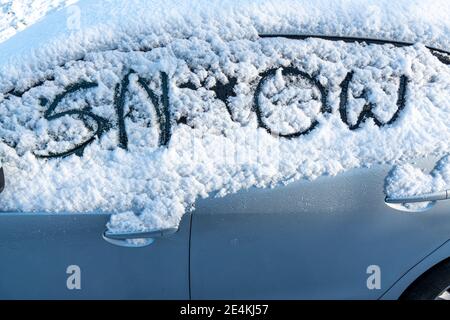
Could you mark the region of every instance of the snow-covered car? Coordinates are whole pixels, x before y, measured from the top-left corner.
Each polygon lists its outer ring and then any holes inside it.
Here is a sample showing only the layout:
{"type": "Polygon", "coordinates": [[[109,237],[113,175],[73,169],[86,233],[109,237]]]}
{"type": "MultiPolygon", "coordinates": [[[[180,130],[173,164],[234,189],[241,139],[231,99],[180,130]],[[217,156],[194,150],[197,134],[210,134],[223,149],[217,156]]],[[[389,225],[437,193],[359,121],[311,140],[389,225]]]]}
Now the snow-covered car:
{"type": "Polygon", "coordinates": [[[445,1],[294,1],[107,1],[81,0],[68,10],[55,12],[0,45],[0,241],[0,298],[79,299],[107,298],[120,299],[442,299],[450,297],[450,189],[450,5],[445,1]]]}

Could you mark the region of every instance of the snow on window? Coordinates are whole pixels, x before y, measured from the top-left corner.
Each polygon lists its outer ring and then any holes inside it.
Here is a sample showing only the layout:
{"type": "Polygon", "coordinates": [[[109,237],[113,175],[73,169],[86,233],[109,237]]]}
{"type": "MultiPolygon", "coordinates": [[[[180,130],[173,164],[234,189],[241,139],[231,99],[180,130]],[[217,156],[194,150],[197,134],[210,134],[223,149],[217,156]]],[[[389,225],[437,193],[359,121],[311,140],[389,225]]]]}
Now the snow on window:
{"type": "Polygon", "coordinates": [[[88,51],[83,57],[37,72],[31,68],[17,74],[3,73],[0,88],[0,157],[9,184],[0,196],[0,209],[6,211],[91,212],[114,212],[109,225],[111,230],[124,231],[143,230],[176,226],[185,212],[191,209],[197,198],[206,197],[213,192],[220,196],[249,187],[267,187],[300,179],[313,179],[323,175],[335,175],[345,170],[380,163],[395,163],[429,154],[442,155],[450,151],[450,98],[450,70],[445,53],[433,51],[420,44],[400,47],[388,43],[374,44],[325,40],[317,38],[291,39],[280,37],[259,37],[243,32],[235,37],[226,38],[212,31],[185,38],[173,38],[150,48],[144,35],[134,47],[88,51]]]}

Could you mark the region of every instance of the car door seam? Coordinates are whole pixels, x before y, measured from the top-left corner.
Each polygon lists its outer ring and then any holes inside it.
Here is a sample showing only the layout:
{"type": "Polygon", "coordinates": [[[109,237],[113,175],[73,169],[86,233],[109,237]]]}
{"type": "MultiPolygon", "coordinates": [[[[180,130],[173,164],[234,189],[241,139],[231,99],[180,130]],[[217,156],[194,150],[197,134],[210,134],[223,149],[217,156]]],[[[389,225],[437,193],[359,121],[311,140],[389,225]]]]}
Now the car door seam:
{"type": "Polygon", "coordinates": [[[189,235],[189,240],[188,259],[188,283],[189,289],[188,287],[189,296],[189,300],[193,299],[192,298],[191,289],[191,251],[192,233],[193,214],[192,212],[190,215],[189,235]]]}

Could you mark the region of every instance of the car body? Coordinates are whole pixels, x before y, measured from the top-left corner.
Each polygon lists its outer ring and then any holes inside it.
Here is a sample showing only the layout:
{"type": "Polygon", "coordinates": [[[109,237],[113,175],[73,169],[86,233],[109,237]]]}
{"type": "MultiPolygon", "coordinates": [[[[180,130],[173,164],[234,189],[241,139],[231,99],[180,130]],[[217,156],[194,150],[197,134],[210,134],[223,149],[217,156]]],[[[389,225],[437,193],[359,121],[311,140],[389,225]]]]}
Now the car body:
{"type": "Polygon", "coordinates": [[[184,217],[178,232],[166,238],[159,238],[149,246],[138,248],[115,246],[104,240],[103,233],[109,216],[102,214],[63,215],[11,213],[1,213],[1,297],[5,299],[259,299],[396,299],[424,272],[450,256],[448,203],[441,202],[428,212],[400,214],[385,204],[384,179],[390,168],[380,166],[368,169],[359,169],[334,177],[324,177],[312,182],[304,181],[273,189],[257,189],[244,191],[227,197],[199,201],[196,210],[184,217]],[[67,268],[73,265],[80,266],[82,277],[81,290],[68,290],[66,283],[68,277],[67,268]],[[377,264],[381,270],[381,288],[369,290],[367,286],[367,267],[377,264]]]}
{"type": "MultiPolygon", "coordinates": [[[[303,179],[270,188],[249,188],[218,198],[212,193],[205,199],[197,199],[194,210],[184,215],[178,228],[129,233],[112,233],[105,229],[112,213],[100,211],[78,213],[62,212],[19,212],[5,211],[0,213],[0,299],[279,299],[398,299],[419,278],[434,266],[450,258],[450,201],[435,201],[425,210],[406,212],[391,204],[385,191],[386,181],[395,163],[381,163],[350,169],[336,175],[324,175],[312,180],[303,179]],[[128,239],[144,239],[144,243],[132,244],[128,239]]],[[[343,42],[402,47],[413,45],[403,41],[326,35],[270,33],[258,36],[265,39],[280,38],[302,41],[312,38],[343,42]]],[[[406,161],[428,173],[441,158],[432,155],[406,161]]],[[[448,53],[444,50],[429,48],[442,63],[443,69],[448,67],[448,53]]],[[[56,156],[81,156],[76,148],[56,156]]],[[[257,111],[259,126],[270,131],[257,111]]],[[[45,116],[50,120],[54,108],[49,107],[45,116]]],[[[5,188],[8,188],[8,170],[4,171],[5,188]]],[[[162,147],[169,143],[167,136],[160,141],[162,147]]]]}

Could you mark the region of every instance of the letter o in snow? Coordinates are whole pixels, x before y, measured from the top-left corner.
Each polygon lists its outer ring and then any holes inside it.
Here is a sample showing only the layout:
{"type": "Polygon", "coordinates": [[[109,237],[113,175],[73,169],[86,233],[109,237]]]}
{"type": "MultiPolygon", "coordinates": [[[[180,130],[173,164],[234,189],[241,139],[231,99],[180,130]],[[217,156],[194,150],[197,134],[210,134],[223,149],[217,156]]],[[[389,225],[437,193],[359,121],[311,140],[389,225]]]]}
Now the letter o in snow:
{"type": "MultiPolygon", "coordinates": [[[[257,86],[254,97],[253,106],[253,110],[256,114],[257,118],[258,126],[265,129],[270,134],[290,139],[307,134],[313,130],[318,124],[316,118],[318,114],[327,112],[327,92],[320,82],[312,77],[308,74],[293,67],[285,67],[283,68],[273,68],[261,74],[261,79],[257,86]],[[271,125],[267,118],[275,112],[264,112],[264,99],[267,100],[264,96],[264,88],[270,80],[276,77],[298,77],[304,81],[307,85],[312,87],[310,91],[313,92],[315,90],[318,94],[318,101],[314,100],[311,98],[309,102],[305,102],[305,105],[314,101],[319,105],[319,109],[314,116],[311,111],[308,116],[310,123],[307,127],[301,128],[294,132],[280,132],[284,130],[279,128],[277,129],[273,128],[273,122],[271,125]]],[[[302,104],[294,99],[299,98],[300,97],[291,96],[296,94],[294,89],[293,91],[286,90],[284,97],[277,95],[282,97],[283,102],[302,104]]],[[[287,118],[292,119],[294,115],[287,114],[287,118]]],[[[304,119],[306,115],[302,112],[301,115],[304,119]]],[[[272,86],[275,88],[277,85],[276,83],[272,86]]]]}

